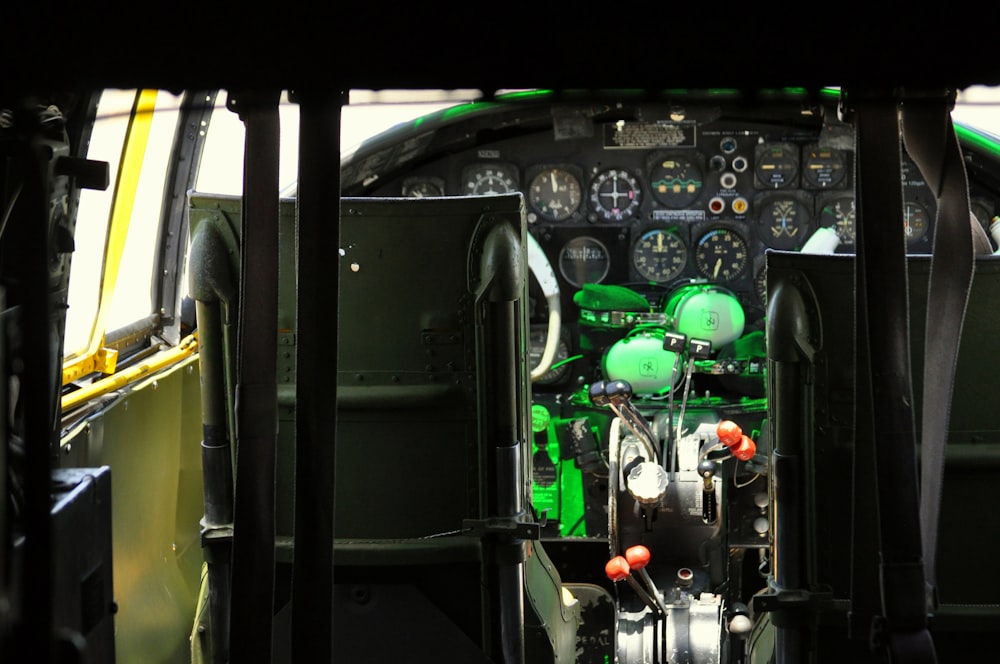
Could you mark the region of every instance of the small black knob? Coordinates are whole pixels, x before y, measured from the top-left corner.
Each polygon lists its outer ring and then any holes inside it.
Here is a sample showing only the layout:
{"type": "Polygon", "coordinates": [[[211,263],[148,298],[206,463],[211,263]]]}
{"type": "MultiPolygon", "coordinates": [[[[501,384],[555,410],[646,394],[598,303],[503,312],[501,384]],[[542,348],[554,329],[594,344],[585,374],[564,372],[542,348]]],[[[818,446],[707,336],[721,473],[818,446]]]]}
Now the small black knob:
{"type": "Polygon", "coordinates": [[[596,406],[603,406],[608,404],[609,402],[604,381],[597,381],[592,383],[588,389],[588,396],[592,404],[596,406]]]}

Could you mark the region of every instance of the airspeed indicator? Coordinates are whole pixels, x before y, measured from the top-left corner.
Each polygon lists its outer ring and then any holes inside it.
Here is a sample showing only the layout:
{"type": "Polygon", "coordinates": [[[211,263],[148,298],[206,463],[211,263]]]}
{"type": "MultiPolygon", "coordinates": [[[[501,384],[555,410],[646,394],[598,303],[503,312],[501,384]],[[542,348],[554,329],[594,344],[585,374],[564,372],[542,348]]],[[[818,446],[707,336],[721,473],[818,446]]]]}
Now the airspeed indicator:
{"type": "Polygon", "coordinates": [[[695,251],[695,257],[697,269],[700,275],[711,280],[723,282],[733,281],[743,274],[748,264],[748,250],[746,240],[734,231],[727,228],[716,228],[702,235],[698,241],[695,251]]]}
{"type": "Polygon", "coordinates": [[[633,246],[632,255],[633,266],[640,276],[650,281],[657,282],[666,282],[676,278],[681,274],[687,262],[687,249],[683,241],[674,233],[664,229],[653,229],[642,234],[633,246]]]}

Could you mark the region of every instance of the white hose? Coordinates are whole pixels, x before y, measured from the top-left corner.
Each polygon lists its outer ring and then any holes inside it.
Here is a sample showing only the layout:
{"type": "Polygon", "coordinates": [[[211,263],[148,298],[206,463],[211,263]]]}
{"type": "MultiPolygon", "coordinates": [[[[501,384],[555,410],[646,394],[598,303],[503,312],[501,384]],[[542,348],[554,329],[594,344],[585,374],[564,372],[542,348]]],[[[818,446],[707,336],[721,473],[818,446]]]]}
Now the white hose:
{"type": "Polygon", "coordinates": [[[538,282],[545,296],[549,311],[549,317],[545,347],[538,365],[531,370],[530,377],[532,382],[536,381],[549,371],[556,353],[561,333],[561,310],[559,285],[553,270],[542,248],[535,237],[528,232],[527,236],[527,254],[529,268],[538,282]]]}

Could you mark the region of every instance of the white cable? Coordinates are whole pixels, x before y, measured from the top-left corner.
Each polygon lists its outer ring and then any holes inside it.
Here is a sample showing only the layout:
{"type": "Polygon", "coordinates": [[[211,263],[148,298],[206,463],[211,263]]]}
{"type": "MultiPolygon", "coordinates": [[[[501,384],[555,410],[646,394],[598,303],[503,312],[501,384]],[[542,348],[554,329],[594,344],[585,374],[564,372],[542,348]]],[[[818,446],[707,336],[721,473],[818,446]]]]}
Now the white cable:
{"type": "Polygon", "coordinates": [[[839,245],[841,241],[839,236],[833,228],[827,227],[818,227],[802,247],[801,252],[811,254],[833,254],[839,245]]]}
{"type": "Polygon", "coordinates": [[[618,458],[621,420],[617,417],[612,419],[609,431],[609,470],[608,481],[609,485],[608,496],[608,538],[611,557],[618,555],[617,507],[618,475],[618,458]]]}
{"type": "Polygon", "coordinates": [[[546,341],[542,355],[537,366],[531,370],[530,377],[532,382],[536,381],[549,371],[556,353],[561,332],[561,319],[559,295],[547,297],[549,316],[546,341]]]}
{"type": "Polygon", "coordinates": [[[534,236],[528,232],[527,236],[527,254],[529,268],[539,284],[546,299],[549,311],[549,317],[545,347],[538,365],[531,370],[530,377],[532,382],[536,381],[549,371],[557,350],[561,332],[561,310],[559,285],[553,270],[542,248],[534,236]]]}

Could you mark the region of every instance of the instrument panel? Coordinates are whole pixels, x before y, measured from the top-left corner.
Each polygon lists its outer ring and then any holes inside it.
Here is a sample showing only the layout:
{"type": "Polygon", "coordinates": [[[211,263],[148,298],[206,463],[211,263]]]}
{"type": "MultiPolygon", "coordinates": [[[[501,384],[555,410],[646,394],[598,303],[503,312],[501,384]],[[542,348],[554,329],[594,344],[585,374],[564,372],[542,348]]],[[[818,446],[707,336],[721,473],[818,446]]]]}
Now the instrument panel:
{"type": "MultiPolygon", "coordinates": [[[[666,284],[682,279],[705,279],[752,292],[755,258],[768,249],[798,251],[819,226],[833,227],[840,239],[840,251],[853,251],[854,234],[853,173],[853,140],[850,128],[824,116],[811,130],[800,124],[786,126],[698,120],[612,121],[596,123],[587,137],[559,139],[556,131],[541,131],[480,145],[419,167],[398,183],[383,185],[380,194],[405,196],[488,195],[521,191],[525,195],[528,223],[568,287],[611,279],[666,284]]],[[[909,170],[906,182],[906,236],[912,252],[927,251],[933,218],[933,199],[915,168],[909,170]]]]}
{"type": "MultiPolygon", "coordinates": [[[[819,227],[835,231],[838,254],[855,252],[855,180],[853,127],[838,120],[834,106],[787,104],[775,115],[708,104],[645,104],[641,108],[628,106],[534,112],[519,119],[508,111],[502,120],[470,122],[447,144],[438,136],[423,139],[424,150],[367,191],[368,195],[397,196],[490,195],[523,192],[529,231],[543,248],[559,281],[564,322],[572,323],[580,315],[573,296],[587,284],[626,286],[646,297],[652,309],[660,311],[671,294],[691,283],[708,284],[732,293],[746,313],[747,330],[761,329],[766,306],[765,254],[769,251],[801,251],[819,227]]],[[[905,217],[902,228],[910,253],[930,253],[936,209],[933,193],[901,145],[905,217]]],[[[996,208],[992,192],[973,198],[973,210],[986,227],[996,208]]],[[[536,312],[532,322],[541,323],[545,316],[536,312]]]]}

